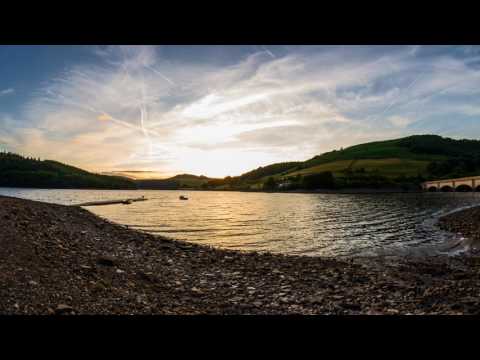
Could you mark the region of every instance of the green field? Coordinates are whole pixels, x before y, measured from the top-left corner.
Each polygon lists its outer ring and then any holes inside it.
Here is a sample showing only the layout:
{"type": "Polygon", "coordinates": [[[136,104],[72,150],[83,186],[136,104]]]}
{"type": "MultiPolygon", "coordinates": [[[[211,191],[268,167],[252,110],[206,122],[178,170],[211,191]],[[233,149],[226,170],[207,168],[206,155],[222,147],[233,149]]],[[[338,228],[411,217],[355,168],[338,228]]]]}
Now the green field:
{"type": "Polygon", "coordinates": [[[366,172],[377,171],[381,175],[391,178],[394,178],[400,176],[415,176],[419,174],[425,174],[429,161],[394,158],[387,158],[385,159],[372,159],[350,160],[343,160],[335,161],[311,167],[286,174],[285,176],[305,175],[327,171],[331,171],[337,176],[341,176],[344,171],[349,168],[353,171],[356,171],[363,168],[366,172]]]}
{"type": "Polygon", "coordinates": [[[287,179],[299,184],[302,177],[327,172],[331,172],[341,185],[345,179],[347,184],[354,182],[358,184],[362,183],[369,184],[381,182],[387,183],[406,182],[416,183],[422,178],[436,178],[475,174],[480,170],[480,140],[458,140],[432,135],[418,135],[398,139],[382,141],[356,145],[343,149],[334,150],[314,157],[303,162],[287,163],[281,168],[276,163],[255,171],[261,176],[250,178],[248,183],[251,188],[261,188],[271,176],[277,183],[287,179]]]}

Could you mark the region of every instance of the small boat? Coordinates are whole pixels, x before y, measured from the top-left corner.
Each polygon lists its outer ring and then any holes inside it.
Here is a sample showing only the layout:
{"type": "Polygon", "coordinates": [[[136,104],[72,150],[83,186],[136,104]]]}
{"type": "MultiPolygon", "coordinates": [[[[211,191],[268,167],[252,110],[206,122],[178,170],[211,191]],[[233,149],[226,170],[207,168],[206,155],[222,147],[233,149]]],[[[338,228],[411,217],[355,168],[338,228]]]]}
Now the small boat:
{"type": "Polygon", "coordinates": [[[182,195],[178,198],[181,200],[188,200],[188,197],[187,197],[183,195],[182,195]]]}

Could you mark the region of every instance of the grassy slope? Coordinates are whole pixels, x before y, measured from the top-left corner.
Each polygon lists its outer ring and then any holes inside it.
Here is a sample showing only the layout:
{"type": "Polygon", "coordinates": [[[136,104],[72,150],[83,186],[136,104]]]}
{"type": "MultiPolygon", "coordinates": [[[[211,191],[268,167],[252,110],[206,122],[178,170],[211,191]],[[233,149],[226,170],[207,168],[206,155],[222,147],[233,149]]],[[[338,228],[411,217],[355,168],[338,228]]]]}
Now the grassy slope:
{"type": "MultiPolygon", "coordinates": [[[[368,172],[375,172],[388,178],[395,178],[401,176],[427,175],[427,167],[431,161],[440,161],[470,154],[476,153],[480,154],[480,141],[470,140],[454,140],[432,135],[419,135],[404,138],[356,145],[340,150],[336,150],[319,155],[302,163],[297,167],[285,173],[280,173],[269,175],[278,180],[284,178],[297,175],[304,175],[330,171],[337,177],[342,177],[346,169],[357,170],[363,168],[368,172]]],[[[260,187],[270,176],[265,176],[260,179],[254,187],[260,187]]]]}
{"type": "Polygon", "coordinates": [[[325,163],[289,173],[288,176],[294,176],[298,174],[304,175],[328,171],[332,172],[339,177],[345,169],[350,168],[354,171],[362,168],[366,171],[377,171],[381,174],[388,177],[397,177],[402,175],[409,176],[414,176],[425,173],[429,162],[422,160],[415,160],[396,158],[387,158],[383,159],[373,159],[351,160],[341,160],[325,163]]]}

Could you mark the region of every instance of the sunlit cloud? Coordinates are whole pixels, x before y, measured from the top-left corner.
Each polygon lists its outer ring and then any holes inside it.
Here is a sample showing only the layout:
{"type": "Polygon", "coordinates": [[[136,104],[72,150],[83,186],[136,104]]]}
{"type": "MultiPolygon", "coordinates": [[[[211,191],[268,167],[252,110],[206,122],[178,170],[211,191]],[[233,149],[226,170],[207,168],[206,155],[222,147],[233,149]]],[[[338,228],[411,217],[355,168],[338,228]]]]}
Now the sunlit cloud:
{"type": "Polygon", "coordinates": [[[393,125],[397,127],[403,128],[407,126],[411,123],[414,122],[414,119],[406,118],[408,117],[398,116],[392,116],[387,119],[392,125],[393,125]]]}

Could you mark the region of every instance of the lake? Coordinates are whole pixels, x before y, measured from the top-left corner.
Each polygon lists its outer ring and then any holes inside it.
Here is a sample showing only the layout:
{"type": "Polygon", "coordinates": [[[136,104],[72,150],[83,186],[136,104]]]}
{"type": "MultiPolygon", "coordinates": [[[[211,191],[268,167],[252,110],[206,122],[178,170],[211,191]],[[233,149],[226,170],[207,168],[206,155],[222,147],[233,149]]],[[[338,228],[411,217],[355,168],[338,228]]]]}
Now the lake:
{"type": "Polygon", "coordinates": [[[354,194],[312,194],[155,190],[49,190],[0,188],[0,195],[4,195],[67,205],[92,201],[139,197],[143,195],[150,200],[126,205],[115,205],[88,207],[90,211],[106,219],[157,235],[230,249],[264,251],[287,254],[336,257],[409,254],[413,255],[434,254],[442,251],[442,247],[453,235],[439,230],[434,223],[438,217],[454,210],[480,204],[480,193],[354,194]],[[189,201],[178,200],[180,195],[188,195],[189,201]]]}

